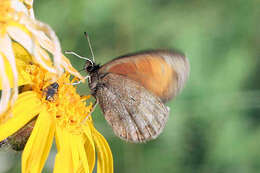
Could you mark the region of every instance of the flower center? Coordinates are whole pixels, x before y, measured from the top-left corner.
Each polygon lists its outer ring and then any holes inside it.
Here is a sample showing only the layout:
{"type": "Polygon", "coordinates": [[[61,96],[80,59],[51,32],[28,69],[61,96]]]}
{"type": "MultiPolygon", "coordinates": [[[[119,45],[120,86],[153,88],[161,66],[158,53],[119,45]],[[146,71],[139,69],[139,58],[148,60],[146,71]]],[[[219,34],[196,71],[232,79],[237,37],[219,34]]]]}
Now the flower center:
{"type": "Polygon", "coordinates": [[[87,107],[85,101],[91,97],[89,96],[85,96],[81,97],[81,96],[77,94],[76,89],[71,83],[70,78],[69,80],[70,75],[68,73],[64,73],[56,82],[50,82],[53,75],[49,72],[36,65],[28,65],[27,70],[32,76],[32,90],[38,93],[39,98],[41,99],[42,103],[46,105],[50,115],[55,116],[57,124],[63,128],[66,128],[75,132],[80,132],[79,127],[80,129],[82,124],[88,116],[92,108],[92,102],[87,107]]]}

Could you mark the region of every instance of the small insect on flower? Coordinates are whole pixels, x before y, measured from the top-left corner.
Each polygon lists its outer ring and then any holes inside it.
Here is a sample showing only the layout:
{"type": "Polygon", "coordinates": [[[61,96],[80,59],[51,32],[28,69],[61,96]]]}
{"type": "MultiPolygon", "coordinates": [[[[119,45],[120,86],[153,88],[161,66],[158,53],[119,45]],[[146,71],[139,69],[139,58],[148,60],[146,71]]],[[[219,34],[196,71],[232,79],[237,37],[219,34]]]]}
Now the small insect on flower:
{"type": "Polygon", "coordinates": [[[57,94],[59,86],[60,85],[56,82],[55,82],[51,84],[44,90],[45,95],[46,93],[46,98],[44,98],[48,101],[53,101],[55,100],[54,96],[56,95],[54,94],[57,94]]]}

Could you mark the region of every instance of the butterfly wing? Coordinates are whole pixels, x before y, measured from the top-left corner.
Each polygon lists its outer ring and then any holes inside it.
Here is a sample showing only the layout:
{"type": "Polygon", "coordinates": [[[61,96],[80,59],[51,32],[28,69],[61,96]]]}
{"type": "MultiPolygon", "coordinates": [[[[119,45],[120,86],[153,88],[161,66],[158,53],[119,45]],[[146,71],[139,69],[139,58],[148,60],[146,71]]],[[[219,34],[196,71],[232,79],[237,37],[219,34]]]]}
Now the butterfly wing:
{"type": "Polygon", "coordinates": [[[155,138],[160,134],[164,127],[168,117],[169,113],[168,109],[159,98],[152,93],[146,90],[142,85],[137,82],[122,75],[112,73],[108,73],[99,80],[99,86],[96,92],[96,96],[107,121],[113,129],[114,133],[119,137],[124,140],[137,143],[138,142],[143,142],[148,141],[155,138]]]}
{"type": "Polygon", "coordinates": [[[189,63],[186,57],[179,53],[173,51],[159,50],[152,50],[150,51],[140,52],[138,53],[126,55],[117,58],[106,64],[99,69],[99,73],[113,73],[123,75],[139,83],[143,86],[148,90],[157,96],[164,102],[168,101],[179,93],[183,87],[188,77],[189,73],[189,63]]]}

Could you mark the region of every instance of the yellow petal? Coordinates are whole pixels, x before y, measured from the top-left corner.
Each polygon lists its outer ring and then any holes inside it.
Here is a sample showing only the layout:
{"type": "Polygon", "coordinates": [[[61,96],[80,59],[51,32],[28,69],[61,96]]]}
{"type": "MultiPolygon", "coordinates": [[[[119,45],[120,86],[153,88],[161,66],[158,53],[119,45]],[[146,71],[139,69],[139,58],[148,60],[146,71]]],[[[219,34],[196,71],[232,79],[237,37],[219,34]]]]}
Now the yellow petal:
{"type": "Polygon", "coordinates": [[[45,107],[37,118],[34,128],[30,137],[26,145],[22,155],[22,172],[25,173],[40,173],[43,168],[45,162],[47,158],[52,145],[54,134],[55,128],[55,124],[54,117],[48,113],[48,112],[45,107]]]}
{"type": "Polygon", "coordinates": [[[20,60],[26,64],[28,64],[32,62],[32,57],[30,53],[20,44],[15,42],[12,43],[12,44],[15,55],[15,58],[20,60]]]}
{"type": "Polygon", "coordinates": [[[23,61],[19,59],[16,59],[16,63],[18,72],[18,86],[27,85],[25,84],[30,84],[32,83],[32,79],[30,75],[26,70],[26,68],[28,64],[27,64],[23,61]]]}
{"type": "MultiPolygon", "coordinates": [[[[0,124],[0,140],[1,142],[3,140],[14,133],[21,128],[37,115],[42,109],[42,106],[40,101],[35,92],[29,91],[19,94],[18,98],[15,103],[13,108],[12,115],[13,117],[7,120],[5,123],[0,124]]],[[[1,118],[5,116],[6,115],[0,115],[0,123],[1,123],[1,118]]]]}
{"type": "Polygon", "coordinates": [[[85,153],[84,142],[85,142],[84,137],[83,135],[71,135],[71,147],[73,162],[73,166],[74,172],[82,172],[82,169],[84,173],[89,173],[89,169],[88,160],[89,158],[86,152],[85,153]]]}
{"type": "Polygon", "coordinates": [[[90,123],[86,123],[85,127],[84,125],[83,128],[84,132],[86,136],[85,147],[85,152],[87,155],[89,168],[89,172],[93,172],[93,171],[95,164],[95,155],[96,157],[95,151],[95,147],[94,142],[92,138],[91,130],[89,124],[90,123]]]}
{"type": "MultiPolygon", "coordinates": [[[[31,61],[32,63],[32,58],[30,54],[20,45],[17,43],[13,42],[12,45],[15,56],[16,66],[18,73],[18,86],[19,86],[31,83],[31,79],[30,74],[29,75],[26,71],[26,67],[31,61]]],[[[3,56],[6,74],[8,77],[10,83],[10,87],[12,88],[14,87],[13,78],[13,72],[11,66],[11,65],[4,56],[3,56]]],[[[2,89],[2,80],[0,80],[0,89],[2,89]]]]}
{"type": "MultiPolygon", "coordinates": [[[[31,79],[30,74],[26,71],[26,67],[32,62],[32,56],[26,50],[26,49],[19,44],[15,42],[13,42],[12,45],[14,51],[16,63],[17,70],[18,72],[18,86],[24,85],[26,84],[30,84],[32,82],[31,79]]],[[[13,86],[12,82],[11,84],[11,88],[13,86]]]]}
{"type": "Polygon", "coordinates": [[[93,168],[88,167],[90,166],[89,164],[89,160],[93,160],[93,157],[95,160],[95,156],[87,152],[84,147],[84,143],[81,143],[83,144],[78,146],[78,150],[80,155],[80,159],[82,160],[81,168],[83,168],[82,171],[78,171],[81,172],[87,173],[92,172],[93,168]]]}
{"type": "MultiPolygon", "coordinates": [[[[11,92],[10,83],[8,77],[6,73],[5,65],[4,64],[3,57],[0,53],[0,83],[4,84],[2,88],[0,100],[0,115],[4,113],[8,107],[9,101],[11,96],[11,92]]],[[[1,118],[0,121],[1,123],[1,118]]]]}
{"type": "Polygon", "coordinates": [[[55,135],[55,139],[57,147],[58,152],[55,159],[54,171],[52,172],[57,173],[73,173],[72,157],[70,149],[70,145],[69,141],[72,139],[69,139],[68,132],[67,132],[59,127],[57,125],[55,135]]]}
{"type": "MultiPolygon", "coordinates": [[[[60,46],[56,44],[58,43],[57,41],[55,45],[55,37],[57,36],[53,35],[54,36],[55,36],[52,40],[45,34],[41,32],[36,32],[38,33],[36,38],[40,46],[47,50],[47,51],[52,53],[55,56],[55,54],[57,47],[59,47],[60,46]]],[[[60,60],[55,59],[55,57],[54,57],[54,61],[58,61],[61,66],[67,70],[67,71],[80,79],[82,79],[84,82],[84,79],[79,72],[75,69],[73,67],[70,62],[65,56],[61,54],[60,60]]],[[[50,32],[52,32],[51,29],[50,32]]],[[[42,56],[44,56],[43,53],[42,56]]],[[[46,27],[45,29],[47,29],[46,27]]]]}
{"type": "Polygon", "coordinates": [[[12,22],[14,23],[10,23],[8,27],[7,28],[8,35],[14,40],[17,42],[31,54],[33,53],[33,43],[32,36],[25,26],[21,24],[12,22]]]}
{"type": "Polygon", "coordinates": [[[70,147],[72,158],[73,172],[77,172],[78,169],[80,164],[80,160],[78,159],[80,159],[78,151],[78,145],[80,145],[78,138],[74,135],[68,134],[69,136],[70,141],[69,144],[70,142],[70,147]]]}
{"type": "Polygon", "coordinates": [[[83,76],[82,78],[82,75],[74,68],[73,67],[70,62],[66,57],[62,55],[62,65],[68,72],[77,77],[83,81],[85,80],[83,76]]]}
{"type": "Polygon", "coordinates": [[[111,151],[109,146],[107,142],[103,136],[93,127],[92,129],[94,141],[97,149],[98,164],[97,165],[97,173],[113,173],[113,159],[111,151]]]}
{"type": "MultiPolygon", "coordinates": [[[[12,46],[12,42],[7,33],[0,38],[0,51],[4,58],[5,59],[6,59],[10,66],[11,76],[12,76],[12,80],[9,79],[9,83],[12,82],[11,86],[13,87],[13,95],[11,99],[13,103],[16,98],[17,98],[18,94],[18,75],[15,58],[14,52],[12,46]]],[[[6,67],[5,69],[7,69],[6,67]]],[[[3,84],[5,84],[4,82],[3,84]]]]}
{"type": "Polygon", "coordinates": [[[88,152],[87,154],[84,147],[85,137],[80,134],[72,134],[63,129],[58,128],[57,126],[56,137],[56,138],[58,153],[56,156],[54,169],[54,173],[61,173],[59,172],[65,173],[67,172],[72,173],[76,173],[80,172],[89,173],[89,169],[88,162],[89,157],[88,152]]]}

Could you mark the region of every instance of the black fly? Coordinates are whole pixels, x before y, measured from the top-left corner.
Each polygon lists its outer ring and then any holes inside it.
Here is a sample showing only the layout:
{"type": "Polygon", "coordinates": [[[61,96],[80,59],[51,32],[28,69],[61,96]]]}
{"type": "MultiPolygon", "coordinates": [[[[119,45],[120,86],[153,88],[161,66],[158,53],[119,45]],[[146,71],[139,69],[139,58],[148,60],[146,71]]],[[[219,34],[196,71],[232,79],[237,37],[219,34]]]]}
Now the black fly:
{"type": "Polygon", "coordinates": [[[51,84],[45,89],[46,97],[45,99],[48,101],[53,101],[54,99],[54,95],[58,92],[59,84],[56,82],[55,82],[51,84]]]}

